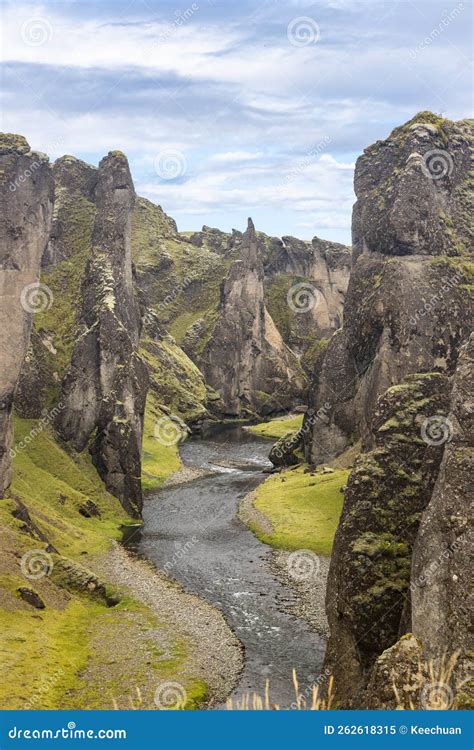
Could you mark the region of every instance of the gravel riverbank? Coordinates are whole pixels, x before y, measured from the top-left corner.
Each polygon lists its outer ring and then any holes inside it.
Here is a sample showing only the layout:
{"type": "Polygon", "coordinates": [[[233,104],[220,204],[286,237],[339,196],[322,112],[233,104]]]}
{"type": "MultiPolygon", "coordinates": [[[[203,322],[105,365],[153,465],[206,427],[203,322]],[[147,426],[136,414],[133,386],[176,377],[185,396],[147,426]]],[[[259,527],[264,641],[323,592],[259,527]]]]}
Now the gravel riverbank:
{"type": "MultiPolygon", "coordinates": [[[[237,683],[243,666],[241,645],[219,611],[197,596],[187,593],[176,583],[171,581],[148,562],[135,557],[116,542],[107,555],[96,560],[94,567],[104,578],[119,589],[127,589],[130,596],[146,604],[160,620],[170,624],[178,637],[183,640],[185,658],[181,668],[181,676],[203,681],[208,686],[207,705],[211,707],[224,702],[237,683]]],[[[156,634],[156,645],[159,652],[166,651],[167,644],[161,642],[159,630],[156,634]]],[[[180,674],[176,674],[176,679],[179,683],[180,674]]]]}

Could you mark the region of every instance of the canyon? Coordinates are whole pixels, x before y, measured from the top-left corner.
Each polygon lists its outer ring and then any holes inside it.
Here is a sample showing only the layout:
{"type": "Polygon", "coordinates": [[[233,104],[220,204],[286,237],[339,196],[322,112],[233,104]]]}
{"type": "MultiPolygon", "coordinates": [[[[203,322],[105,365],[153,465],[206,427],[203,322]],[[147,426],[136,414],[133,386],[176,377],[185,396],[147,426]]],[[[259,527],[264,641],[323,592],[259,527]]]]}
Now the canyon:
{"type": "MultiPolygon", "coordinates": [[[[366,150],[356,163],[352,248],[316,237],[310,241],[264,235],[249,218],[246,230],[227,233],[205,225],[200,232],[181,232],[161,207],[136,194],[126,155],[113,150],[95,168],[68,154],[50,164],[46,156],[33,152],[22,135],[0,135],[2,180],[1,325],[4,358],[0,375],[0,527],[5,549],[1,562],[0,603],[9,627],[15,628],[15,612],[28,629],[35,595],[48,611],[59,611],[101,624],[107,616],[118,629],[125,615],[131,634],[150,617],[148,596],[124,615],[123,577],[103,559],[112,542],[141,522],[144,492],[156,492],[172,472],[181,471],[179,444],[224,421],[262,422],[304,412],[302,425],[268,446],[271,460],[285,481],[295,465],[311,476],[347,456],[348,481],[341,488],[342,512],[335,533],[328,577],[326,605],[329,633],[322,671],[338,708],[419,708],[429,662],[456,655],[450,684],[455,708],[472,707],[472,636],[467,595],[472,564],[473,428],[472,366],[473,354],[473,122],[453,122],[423,111],[366,150]],[[52,574],[25,582],[22,562],[33,546],[51,566],[52,574]]],[[[223,669],[218,681],[199,655],[200,643],[190,636],[185,674],[189,707],[222,702],[242,665],[235,636],[219,611],[192,598],[183,609],[196,609],[223,644],[223,669]]],[[[172,643],[181,626],[169,620],[162,642],[172,643]]],[[[88,662],[61,665],[62,672],[77,674],[88,662]]],[[[85,629],[92,650],[109,647],[85,629]]],[[[87,695],[87,706],[102,707],[103,696],[87,695]]],[[[47,699],[59,701],[64,675],[47,699]]],[[[75,688],[73,706],[84,707],[80,690],[75,688]]],[[[180,647],[162,646],[179,661],[180,647]]],[[[162,597],[168,585],[165,578],[155,585],[162,597]]]]}

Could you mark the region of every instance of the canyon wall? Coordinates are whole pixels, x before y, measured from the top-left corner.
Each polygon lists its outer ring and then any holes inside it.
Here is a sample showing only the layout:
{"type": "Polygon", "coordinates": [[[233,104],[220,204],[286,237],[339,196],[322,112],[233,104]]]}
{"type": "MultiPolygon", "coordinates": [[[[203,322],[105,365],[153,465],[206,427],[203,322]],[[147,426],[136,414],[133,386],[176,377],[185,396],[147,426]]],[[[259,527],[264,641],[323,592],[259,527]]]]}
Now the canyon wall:
{"type": "Polygon", "coordinates": [[[335,334],[315,372],[305,433],[307,458],[313,465],[329,459],[361,437],[362,451],[350,475],[330,566],[326,604],[330,633],[324,666],[333,676],[338,707],[406,708],[423,706],[422,673],[431,661],[436,672],[443,657],[459,657],[448,691],[457,706],[472,702],[472,688],[465,685],[474,644],[467,620],[467,579],[472,558],[472,517],[467,508],[474,456],[472,441],[472,398],[467,383],[472,381],[472,293],[473,263],[471,152],[474,144],[472,121],[453,123],[426,112],[421,114],[366,151],[356,164],[355,183],[357,198],[353,218],[353,266],[341,329],[335,334]]]}
{"type": "Polygon", "coordinates": [[[96,212],[92,235],[92,253],[87,265],[81,291],[80,332],[73,350],[71,364],[64,381],[62,399],[65,405],[57,421],[57,426],[63,438],[71,442],[76,450],[83,451],[89,443],[93,460],[108,490],[122,501],[125,508],[133,515],[139,515],[142,501],[140,480],[142,430],[148,382],[147,368],[138,353],[141,325],[141,316],[133,280],[131,254],[131,221],[135,195],[127,160],[121,152],[112,152],[100,162],[94,194],[96,212]]]}
{"type": "Polygon", "coordinates": [[[355,437],[361,437],[365,448],[373,446],[371,424],[379,394],[411,373],[426,371],[453,373],[460,347],[472,328],[472,309],[469,285],[473,239],[470,218],[472,214],[472,184],[471,157],[473,125],[469,120],[453,123],[428,113],[420,113],[417,117],[367,149],[357,161],[355,175],[356,202],[353,214],[353,266],[344,308],[343,326],[330,341],[325,357],[316,370],[309,400],[309,416],[320,415],[308,423],[307,458],[312,463],[322,462],[343,451],[355,437]]]}
{"type": "Polygon", "coordinates": [[[48,292],[38,285],[41,259],[49,237],[51,223],[54,189],[50,166],[46,155],[31,151],[27,141],[21,136],[10,134],[0,134],[0,167],[2,174],[1,198],[0,253],[0,349],[2,353],[2,366],[0,374],[0,497],[11,483],[11,451],[13,440],[12,415],[18,381],[28,347],[33,313],[50,303],[48,292]]]}

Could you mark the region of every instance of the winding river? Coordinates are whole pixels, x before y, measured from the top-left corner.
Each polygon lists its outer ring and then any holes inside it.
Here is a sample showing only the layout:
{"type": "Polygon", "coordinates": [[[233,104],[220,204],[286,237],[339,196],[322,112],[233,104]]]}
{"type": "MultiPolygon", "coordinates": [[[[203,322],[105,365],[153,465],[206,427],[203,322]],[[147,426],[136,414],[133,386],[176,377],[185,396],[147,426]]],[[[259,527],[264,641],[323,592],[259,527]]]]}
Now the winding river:
{"type": "Polygon", "coordinates": [[[270,442],[250,434],[236,424],[212,426],[200,437],[190,439],[181,446],[181,454],[184,465],[212,470],[214,473],[177,486],[165,488],[147,498],[143,510],[144,524],[137,551],[188,589],[219,608],[242,644],[244,651],[244,668],[232,697],[237,698],[243,694],[256,692],[263,696],[265,680],[270,679],[271,700],[283,707],[288,707],[294,700],[291,669],[296,668],[301,688],[304,692],[320,673],[325,643],[302,619],[284,612],[285,604],[290,603],[294,594],[273,575],[269,565],[270,548],[258,540],[237,517],[238,506],[243,497],[265,479],[263,470],[270,465],[267,458],[270,442]]]}

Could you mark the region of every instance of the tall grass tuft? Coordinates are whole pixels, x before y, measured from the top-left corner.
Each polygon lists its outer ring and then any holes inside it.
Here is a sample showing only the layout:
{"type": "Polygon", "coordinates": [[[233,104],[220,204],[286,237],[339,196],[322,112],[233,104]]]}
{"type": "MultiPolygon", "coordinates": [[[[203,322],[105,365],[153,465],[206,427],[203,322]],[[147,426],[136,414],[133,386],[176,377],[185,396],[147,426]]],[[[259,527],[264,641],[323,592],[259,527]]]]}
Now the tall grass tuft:
{"type": "MultiPolygon", "coordinates": [[[[301,693],[295,668],[292,673],[295,694],[295,700],[290,707],[294,710],[331,710],[333,699],[333,677],[329,677],[328,687],[324,698],[320,696],[320,686],[312,686],[309,698],[301,693]]],[[[270,682],[266,679],[264,692],[263,696],[256,693],[246,693],[241,698],[235,699],[229,698],[227,702],[227,710],[282,710],[278,704],[272,702],[270,696],[270,682]]]]}

